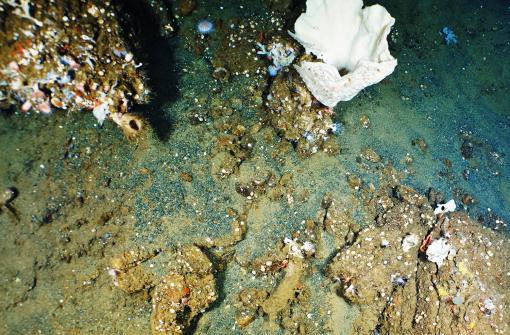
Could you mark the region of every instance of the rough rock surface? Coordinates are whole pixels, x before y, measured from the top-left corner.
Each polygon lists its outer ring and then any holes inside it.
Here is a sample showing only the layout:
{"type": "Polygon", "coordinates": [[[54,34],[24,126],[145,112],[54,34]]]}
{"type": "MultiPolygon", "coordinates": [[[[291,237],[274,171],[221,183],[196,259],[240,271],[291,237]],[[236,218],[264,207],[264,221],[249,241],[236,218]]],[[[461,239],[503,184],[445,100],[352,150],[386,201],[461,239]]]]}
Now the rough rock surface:
{"type": "Polygon", "coordinates": [[[112,259],[110,273],[114,278],[114,284],[128,293],[134,293],[147,288],[154,287],[152,295],[152,307],[151,326],[153,334],[183,334],[194,319],[206,309],[217,298],[216,285],[211,260],[197,247],[192,245],[183,247],[174,252],[148,252],[142,249],[126,252],[112,259]]]}
{"type": "Polygon", "coordinates": [[[79,111],[83,109],[92,110],[100,123],[111,113],[118,112],[125,113],[132,104],[147,102],[149,91],[145,83],[146,79],[124,40],[115,8],[109,2],[87,1],[39,1],[3,2],[0,6],[1,12],[0,23],[4,28],[0,33],[0,107],[5,108],[16,106],[23,112],[49,113],[59,110],[79,111]]]}
{"type": "Polygon", "coordinates": [[[282,138],[297,144],[298,152],[307,156],[320,150],[330,150],[325,144],[337,127],[332,120],[333,111],[325,107],[321,107],[314,102],[311,94],[299,78],[296,72],[292,70],[276,76],[269,89],[269,93],[266,99],[266,106],[268,110],[268,117],[271,124],[282,138]]]}
{"type": "MultiPolygon", "coordinates": [[[[336,255],[329,267],[329,275],[341,284],[339,290],[341,295],[361,308],[361,314],[355,322],[352,331],[357,334],[371,334],[376,330],[381,334],[414,334],[418,333],[465,334],[475,333],[484,334],[508,333],[509,299],[506,294],[510,286],[508,252],[503,245],[509,241],[505,237],[482,227],[463,214],[453,212],[449,218],[433,216],[432,207],[427,204],[420,208],[414,204],[416,197],[402,197],[407,199],[386,210],[378,222],[380,226],[369,227],[361,231],[354,242],[336,255]],[[425,252],[430,240],[443,235],[457,252],[450,254],[441,267],[427,260],[425,252]],[[422,243],[405,252],[402,247],[402,240],[412,233],[424,239],[422,243]]],[[[411,193],[410,189],[405,187],[407,194],[411,193]]]]}

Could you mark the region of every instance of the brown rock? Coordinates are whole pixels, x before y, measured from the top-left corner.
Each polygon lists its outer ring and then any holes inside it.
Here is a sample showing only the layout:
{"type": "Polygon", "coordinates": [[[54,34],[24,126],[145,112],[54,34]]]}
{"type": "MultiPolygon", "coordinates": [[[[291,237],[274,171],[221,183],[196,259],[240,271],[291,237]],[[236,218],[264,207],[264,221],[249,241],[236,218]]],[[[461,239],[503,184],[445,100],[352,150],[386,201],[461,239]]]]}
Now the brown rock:
{"type": "Polygon", "coordinates": [[[178,3],[178,8],[181,14],[181,15],[186,16],[190,15],[192,12],[196,7],[196,1],[192,0],[179,0],[178,3]]]}
{"type": "Polygon", "coordinates": [[[410,204],[420,207],[427,203],[427,198],[408,186],[403,185],[399,185],[397,188],[398,193],[402,198],[404,201],[410,204]]]}
{"type": "Polygon", "coordinates": [[[412,139],[412,145],[417,146],[421,151],[425,153],[428,149],[428,145],[427,144],[423,138],[412,139]]]}
{"type": "Polygon", "coordinates": [[[184,172],[183,171],[180,175],[180,179],[186,182],[192,182],[193,178],[193,177],[190,173],[184,172]]]}
{"type": "Polygon", "coordinates": [[[153,278],[152,274],[144,272],[141,267],[136,267],[129,269],[125,272],[119,273],[117,276],[117,286],[124,291],[128,293],[132,293],[137,292],[145,288],[152,286],[153,278]]]}
{"type": "Polygon", "coordinates": [[[467,206],[468,205],[470,205],[474,203],[474,200],[472,196],[468,194],[464,194],[462,198],[462,200],[463,204],[467,206]]]}
{"type": "Polygon", "coordinates": [[[361,153],[361,157],[371,162],[376,163],[380,162],[381,159],[378,153],[373,150],[374,149],[368,148],[364,148],[361,153]]]}
{"type": "Polygon", "coordinates": [[[362,183],[361,178],[358,176],[353,174],[349,174],[347,178],[348,183],[351,188],[357,190],[361,187],[362,183]]]}

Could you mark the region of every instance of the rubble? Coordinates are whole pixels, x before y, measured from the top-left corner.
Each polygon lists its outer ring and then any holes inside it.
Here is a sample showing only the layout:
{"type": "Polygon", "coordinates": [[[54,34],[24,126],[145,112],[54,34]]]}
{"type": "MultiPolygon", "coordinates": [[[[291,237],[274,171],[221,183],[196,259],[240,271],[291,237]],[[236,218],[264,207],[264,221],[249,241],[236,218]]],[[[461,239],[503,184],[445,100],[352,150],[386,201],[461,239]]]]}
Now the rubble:
{"type": "Polygon", "coordinates": [[[126,113],[133,104],[140,104],[148,101],[149,93],[145,76],[123,38],[114,6],[109,2],[89,1],[85,3],[77,0],[48,2],[42,0],[30,1],[17,1],[13,0],[4,2],[0,5],[3,12],[0,21],[5,28],[0,33],[1,48],[0,59],[0,105],[2,109],[17,106],[22,113],[33,112],[47,114],[60,110],[72,111],[91,110],[100,125],[113,113],[126,113]]]}
{"type": "Polygon", "coordinates": [[[216,285],[211,261],[198,247],[191,245],[181,247],[175,251],[149,251],[142,248],[126,252],[113,258],[111,262],[111,267],[108,272],[113,278],[115,286],[130,294],[149,288],[154,288],[152,295],[152,307],[151,326],[153,334],[184,334],[189,327],[191,322],[209,306],[217,297],[216,285]]]}
{"type": "Polygon", "coordinates": [[[321,150],[328,151],[326,144],[338,127],[333,120],[334,111],[329,108],[320,106],[315,103],[312,96],[294,70],[290,70],[289,72],[281,73],[273,80],[269,89],[269,93],[266,97],[267,116],[271,124],[275,129],[279,136],[291,142],[296,144],[298,153],[307,156],[315,153],[321,150]]]}
{"type": "MultiPolygon", "coordinates": [[[[377,226],[371,225],[360,231],[354,240],[340,250],[329,265],[328,273],[332,280],[339,283],[338,291],[341,296],[360,308],[361,313],[354,322],[351,333],[360,334],[403,334],[412,333],[471,334],[500,334],[508,332],[510,313],[506,307],[510,302],[506,293],[510,287],[508,259],[508,238],[481,226],[462,213],[455,212],[436,216],[431,205],[427,203],[416,203],[415,197],[401,197],[389,188],[393,195],[392,206],[387,206],[383,212],[377,215],[377,226]],[[424,239],[419,248],[419,235],[424,239]]],[[[410,187],[405,187],[409,194],[416,193],[410,187]]]]}

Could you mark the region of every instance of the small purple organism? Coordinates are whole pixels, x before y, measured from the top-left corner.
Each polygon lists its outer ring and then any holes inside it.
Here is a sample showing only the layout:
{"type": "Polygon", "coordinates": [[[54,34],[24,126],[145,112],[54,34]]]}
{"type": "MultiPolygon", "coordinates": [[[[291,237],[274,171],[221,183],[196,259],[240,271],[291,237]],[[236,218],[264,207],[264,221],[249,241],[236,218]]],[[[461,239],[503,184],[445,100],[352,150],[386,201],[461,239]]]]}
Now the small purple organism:
{"type": "Polygon", "coordinates": [[[395,275],[392,281],[393,284],[397,286],[403,286],[407,283],[408,279],[407,277],[401,276],[397,274],[398,275],[395,275]]]}
{"type": "Polygon", "coordinates": [[[448,27],[443,27],[440,32],[441,35],[443,36],[445,44],[447,45],[456,44],[458,43],[458,37],[454,34],[453,30],[448,27]]]}
{"type": "Polygon", "coordinates": [[[269,65],[267,69],[269,76],[274,77],[277,75],[280,69],[280,68],[276,67],[278,66],[273,65],[269,65]]]}
{"type": "Polygon", "coordinates": [[[214,32],[214,23],[210,21],[205,19],[200,21],[199,21],[197,25],[197,30],[200,34],[205,35],[207,35],[213,32],[214,32]]]}

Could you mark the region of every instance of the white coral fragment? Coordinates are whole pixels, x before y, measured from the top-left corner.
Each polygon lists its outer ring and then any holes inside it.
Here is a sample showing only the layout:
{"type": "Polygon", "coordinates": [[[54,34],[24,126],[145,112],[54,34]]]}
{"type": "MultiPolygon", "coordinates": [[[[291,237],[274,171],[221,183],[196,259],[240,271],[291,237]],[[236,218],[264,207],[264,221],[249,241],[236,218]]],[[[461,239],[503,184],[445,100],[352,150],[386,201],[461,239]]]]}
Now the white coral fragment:
{"type": "Polygon", "coordinates": [[[444,214],[446,213],[455,211],[456,207],[455,201],[453,199],[444,204],[438,204],[434,212],[435,215],[444,214]]]}
{"type": "Polygon", "coordinates": [[[419,240],[418,236],[414,234],[410,234],[405,236],[402,241],[402,248],[405,253],[407,253],[409,250],[418,245],[419,240]]]}
{"type": "Polygon", "coordinates": [[[440,238],[433,241],[428,247],[426,252],[427,258],[430,261],[436,263],[438,267],[441,267],[444,261],[450,254],[455,256],[456,252],[455,249],[451,246],[445,238],[440,238]]]}
{"type": "Polygon", "coordinates": [[[268,46],[268,50],[263,44],[257,42],[257,47],[261,50],[256,53],[265,56],[272,60],[273,64],[279,69],[283,68],[291,64],[294,60],[296,55],[294,50],[291,46],[285,45],[281,43],[274,43],[268,46]]]}

